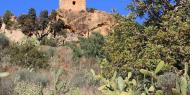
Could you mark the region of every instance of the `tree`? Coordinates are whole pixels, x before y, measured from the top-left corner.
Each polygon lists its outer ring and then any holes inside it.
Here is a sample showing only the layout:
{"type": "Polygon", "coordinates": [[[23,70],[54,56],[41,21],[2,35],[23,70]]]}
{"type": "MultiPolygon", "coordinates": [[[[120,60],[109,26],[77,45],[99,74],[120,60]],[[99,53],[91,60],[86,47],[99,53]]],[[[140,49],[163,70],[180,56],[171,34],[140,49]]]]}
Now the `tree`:
{"type": "Polygon", "coordinates": [[[28,12],[28,22],[27,22],[30,28],[29,27],[29,31],[34,33],[37,29],[37,25],[36,20],[37,22],[36,18],[37,18],[36,14],[36,10],[34,8],[30,8],[28,12]]]}
{"type": "Polygon", "coordinates": [[[23,14],[19,16],[17,20],[19,25],[20,25],[21,30],[22,28],[23,33],[24,33],[29,36],[33,35],[34,34],[35,34],[36,29],[37,31],[37,25],[36,20],[37,22],[36,17],[37,19],[36,14],[36,13],[35,9],[31,8],[30,8],[28,12],[28,14],[23,14]]]}
{"type": "Polygon", "coordinates": [[[49,22],[48,17],[48,11],[46,10],[42,11],[41,11],[39,19],[39,29],[43,31],[47,28],[49,22]]]}
{"type": "Polygon", "coordinates": [[[17,23],[18,21],[19,26],[24,34],[28,35],[29,31],[30,29],[31,31],[30,27],[31,29],[29,21],[29,16],[27,14],[23,14],[21,15],[17,18],[17,23]]]}
{"type": "Polygon", "coordinates": [[[8,29],[10,29],[13,23],[11,20],[11,19],[13,15],[11,11],[7,10],[4,15],[3,17],[3,21],[6,26],[5,28],[8,29]]]}
{"type": "Polygon", "coordinates": [[[59,20],[52,23],[50,27],[51,27],[51,30],[49,30],[53,33],[54,37],[55,38],[57,34],[64,34],[61,32],[65,32],[64,29],[66,28],[65,23],[61,20],[59,18],[59,20]]]}
{"type": "Polygon", "coordinates": [[[51,21],[55,21],[56,20],[57,12],[56,10],[52,10],[51,15],[50,13],[49,20],[51,21]]]}
{"type": "MultiPolygon", "coordinates": [[[[151,69],[155,68],[156,64],[157,64],[161,61],[165,61],[163,62],[167,64],[169,68],[166,70],[171,70],[170,66],[171,67],[180,70],[183,68],[185,63],[189,63],[190,55],[190,51],[189,53],[190,47],[190,31],[190,12],[189,7],[190,9],[190,3],[186,3],[186,5],[182,7],[178,7],[177,12],[175,9],[171,10],[165,11],[165,13],[160,16],[159,17],[160,21],[158,22],[146,23],[146,25],[142,24],[143,25],[140,25],[134,21],[135,17],[129,15],[128,17],[123,17],[119,20],[119,24],[116,28],[115,26],[114,32],[110,34],[107,38],[105,46],[104,45],[103,50],[107,60],[109,61],[112,66],[112,69],[118,71],[120,75],[126,76],[126,71],[130,70],[134,71],[137,69],[141,69],[143,68],[148,70],[151,69]]],[[[141,11],[146,11],[146,9],[145,9],[141,11]]]]}
{"type": "Polygon", "coordinates": [[[80,38],[80,47],[83,53],[82,55],[84,55],[86,57],[101,58],[105,57],[103,56],[103,52],[101,50],[104,45],[105,41],[104,37],[99,33],[95,32],[93,32],[90,36],[89,38],[80,38]]]}
{"type": "Polygon", "coordinates": [[[136,16],[145,17],[147,20],[145,24],[154,24],[158,26],[161,26],[158,24],[162,21],[161,20],[162,15],[166,14],[168,11],[176,9],[180,6],[183,6],[187,4],[187,0],[133,0],[133,3],[128,6],[128,7],[136,16]]]}
{"type": "Polygon", "coordinates": [[[34,22],[35,22],[37,17],[36,14],[36,10],[34,8],[30,8],[28,12],[29,19],[30,19],[34,22]]]}
{"type": "Polygon", "coordinates": [[[1,29],[3,22],[2,23],[2,18],[0,16],[0,29],[1,29]]]}

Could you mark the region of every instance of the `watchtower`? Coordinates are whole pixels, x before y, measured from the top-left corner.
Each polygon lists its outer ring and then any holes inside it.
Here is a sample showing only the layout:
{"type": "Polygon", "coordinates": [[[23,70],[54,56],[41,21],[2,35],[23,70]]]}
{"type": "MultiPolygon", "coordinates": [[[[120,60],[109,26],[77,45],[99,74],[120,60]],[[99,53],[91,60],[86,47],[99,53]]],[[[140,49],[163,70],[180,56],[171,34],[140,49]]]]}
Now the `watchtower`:
{"type": "Polygon", "coordinates": [[[82,10],[86,11],[86,0],[60,0],[59,5],[61,10],[67,10],[78,11],[82,11],[82,10]]]}

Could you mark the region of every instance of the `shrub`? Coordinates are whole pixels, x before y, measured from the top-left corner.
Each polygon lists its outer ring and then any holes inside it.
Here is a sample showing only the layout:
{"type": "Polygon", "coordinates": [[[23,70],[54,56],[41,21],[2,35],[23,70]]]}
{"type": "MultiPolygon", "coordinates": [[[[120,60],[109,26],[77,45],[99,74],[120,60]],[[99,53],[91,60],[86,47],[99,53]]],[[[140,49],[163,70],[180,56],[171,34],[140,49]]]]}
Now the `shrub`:
{"type": "Polygon", "coordinates": [[[80,70],[80,72],[76,72],[76,74],[74,74],[74,76],[71,80],[70,86],[71,84],[72,86],[81,88],[87,86],[94,86],[98,85],[98,81],[95,80],[93,76],[89,71],[85,70],[80,70]]]}
{"type": "Polygon", "coordinates": [[[46,37],[42,38],[40,45],[41,44],[42,45],[46,45],[54,47],[59,46],[57,44],[57,40],[54,38],[49,38],[46,37]]]}
{"type": "Polygon", "coordinates": [[[10,77],[8,78],[6,78],[2,79],[1,77],[0,82],[0,95],[14,95],[13,92],[14,92],[14,88],[15,84],[14,83],[14,79],[10,77]]]}
{"type": "Polygon", "coordinates": [[[177,77],[176,74],[169,72],[170,73],[166,73],[160,76],[159,77],[157,83],[158,88],[161,88],[165,93],[166,91],[167,95],[173,94],[172,93],[172,88],[175,88],[176,86],[177,77]]]}
{"type": "Polygon", "coordinates": [[[75,61],[79,61],[79,60],[82,56],[82,52],[81,48],[77,46],[77,43],[73,42],[69,42],[71,43],[66,43],[65,46],[71,48],[73,52],[73,60],[75,61]]]}
{"type": "Polygon", "coordinates": [[[45,75],[38,72],[35,72],[23,69],[23,70],[17,72],[16,75],[16,79],[18,82],[21,81],[28,82],[32,83],[39,84],[44,87],[48,84],[49,80],[48,82],[48,77],[45,75]]]}
{"type": "Polygon", "coordinates": [[[4,34],[0,33],[0,49],[2,49],[9,46],[9,40],[8,39],[4,34]]]}
{"type": "Polygon", "coordinates": [[[92,58],[102,58],[104,55],[102,51],[103,50],[101,50],[104,45],[105,41],[103,36],[99,33],[95,32],[93,32],[90,36],[89,38],[79,38],[79,42],[66,43],[66,46],[71,48],[72,49],[74,54],[73,53],[73,57],[76,61],[77,60],[82,57],[85,56],[83,57],[92,58]]]}
{"type": "Polygon", "coordinates": [[[10,49],[9,53],[11,58],[11,60],[10,60],[12,64],[14,64],[29,68],[36,68],[34,69],[43,68],[47,68],[49,66],[48,61],[48,57],[45,53],[38,50],[38,46],[34,46],[36,45],[32,42],[30,41],[28,41],[22,44],[14,44],[10,46],[10,49]]]}
{"type": "Polygon", "coordinates": [[[98,9],[92,8],[87,8],[87,11],[91,13],[93,13],[98,9]]]}
{"type": "Polygon", "coordinates": [[[15,87],[14,90],[14,94],[17,95],[43,95],[42,91],[42,87],[39,85],[33,84],[35,83],[23,82],[18,82],[15,87]]]}
{"type": "Polygon", "coordinates": [[[104,45],[105,41],[103,36],[99,33],[97,32],[93,32],[90,36],[89,38],[80,38],[80,47],[82,51],[82,54],[86,57],[93,57],[97,58],[96,57],[100,58],[103,57],[103,52],[101,50],[104,45]]]}
{"type": "Polygon", "coordinates": [[[8,51],[9,41],[7,37],[5,37],[5,35],[0,33],[0,64],[1,62],[0,66],[4,66],[9,64],[9,58],[10,60],[8,53],[7,55],[8,51]]]}
{"type": "Polygon", "coordinates": [[[71,86],[67,84],[69,84],[69,82],[61,80],[61,76],[62,77],[64,73],[62,69],[56,69],[52,72],[53,74],[52,73],[53,77],[53,81],[54,79],[53,84],[53,91],[52,89],[51,95],[59,95],[63,93],[65,94],[66,93],[70,90],[69,86],[71,86]]]}

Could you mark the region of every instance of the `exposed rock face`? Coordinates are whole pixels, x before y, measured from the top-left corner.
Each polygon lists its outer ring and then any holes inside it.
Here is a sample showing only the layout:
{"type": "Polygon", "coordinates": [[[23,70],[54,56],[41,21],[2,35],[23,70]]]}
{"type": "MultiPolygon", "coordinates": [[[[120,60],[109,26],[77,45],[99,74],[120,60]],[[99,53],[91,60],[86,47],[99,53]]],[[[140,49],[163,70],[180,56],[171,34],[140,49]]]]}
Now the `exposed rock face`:
{"type": "Polygon", "coordinates": [[[71,27],[71,29],[69,29],[69,31],[74,32],[80,34],[84,36],[88,36],[92,32],[99,32],[103,35],[107,35],[116,24],[117,23],[116,20],[113,15],[109,14],[108,13],[96,10],[93,10],[89,12],[85,11],[80,11],[80,12],[64,10],[58,10],[58,19],[60,19],[64,20],[65,23],[71,27]]]}
{"type": "Polygon", "coordinates": [[[21,42],[26,38],[27,38],[25,34],[24,36],[24,33],[19,29],[11,30],[7,30],[5,29],[5,25],[4,23],[1,29],[0,28],[0,33],[3,33],[8,39],[9,37],[9,41],[14,42],[21,42]]]}

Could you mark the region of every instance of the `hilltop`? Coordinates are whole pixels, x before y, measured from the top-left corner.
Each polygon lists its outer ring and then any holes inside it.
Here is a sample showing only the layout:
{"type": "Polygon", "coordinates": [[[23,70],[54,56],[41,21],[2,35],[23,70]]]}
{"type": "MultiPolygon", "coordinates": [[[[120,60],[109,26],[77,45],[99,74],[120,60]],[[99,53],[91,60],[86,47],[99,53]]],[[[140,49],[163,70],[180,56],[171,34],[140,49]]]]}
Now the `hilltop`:
{"type": "Polygon", "coordinates": [[[91,9],[87,11],[82,11],[78,12],[70,10],[62,10],[58,9],[57,11],[53,11],[57,13],[52,13],[48,15],[50,16],[46,18],[49,20],[45,21],[43,20],[45,19],[40,20],[40,17],[35,17],[36,19],[36,21],[32,22],[27,22],[27,17],[24,18],[25,14],[21,15],[20,17],[16,17],[13,15],[11,15],[10,20],[11,24],[9,29],[6,28],[7,25],[4,23],[1,28],[1,32],[2,30],[8,38],[12,41],[18,42],[27,37],[28,36],[32,37],[30,36],[36,37],[41,39],[41,37],[47,37],[45,36],[52,37],[54,34],[52,28],[52,27],[57,27],[55,26],[57,22],[63,22],[64,25],[61,27],[61,26],[59,27],[65,29],[64,30],[62,34],[66,34],[67,36],[62,37],[59,35],[58,35],[53,38],[57,37],[62,40],[69,41],[77,41],[78,39],[78,37],[87,37],[93,32],[98,32],[103,35],[105,36],[108,35],[111,30],[116,24],[117,22],[114,16],[113,15],[99,10],[91,9]],[[37,28],[41,26],[39,25],[38,25],[40,21],[44,22],[44,25],[46,22],[44,29],[35,29],[37,26],[37,28]],[[50,18],[52,15],[53,14],[55,15],[54,19],[50,19],[50,18]],[[38,26],[28,25],[33,23],[34,24],[38,26]],[[33,29],[29,29],[32,27],[34,27],[33,29]],[[41,36],[39,37],[39,33],[41,36]]]}

